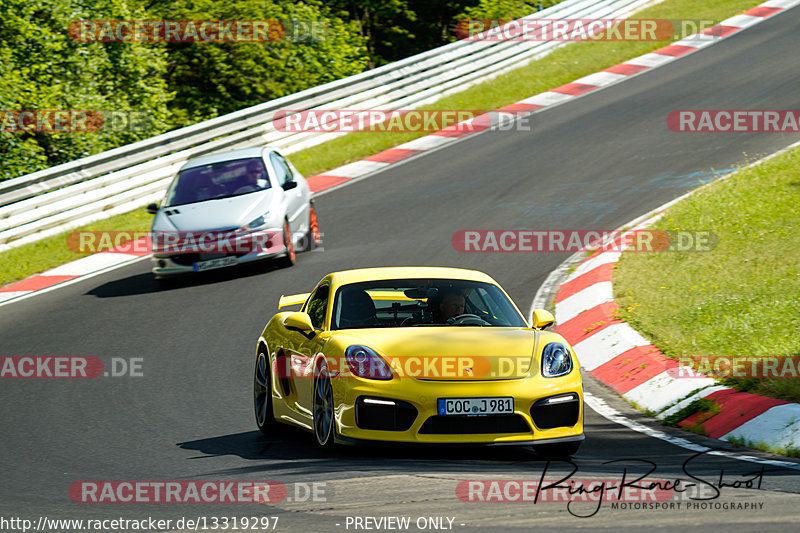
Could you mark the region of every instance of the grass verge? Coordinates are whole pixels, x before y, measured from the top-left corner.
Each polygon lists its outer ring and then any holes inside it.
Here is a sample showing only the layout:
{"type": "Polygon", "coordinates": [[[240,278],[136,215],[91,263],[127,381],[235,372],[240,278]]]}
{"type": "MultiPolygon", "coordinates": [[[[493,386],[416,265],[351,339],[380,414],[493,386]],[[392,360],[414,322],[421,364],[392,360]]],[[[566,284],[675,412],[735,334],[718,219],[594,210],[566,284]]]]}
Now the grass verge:
{"type": "MultiPolygon", "coordinates": [[[[473,109],[490,110],[505,106],[610,67],[642,54],[661,48],[672,41],[650,42],[646,41],[577,42],[567,45],[534,62],[445,98],[420,109],[473,109]]],[[[297,168],[306,175],[315,175],[349,162],[356,161],[381,151],[425,135],[430,132],[410,133],[372,133],[364,132],[348,134],[292,155],[292,160],[297,168]]],[[[730,0],[710,0],[699,4],[691,0],[668,0],[639,12],[629,18],[678,19],[698,19],[720,21],[758,5],[760,1],[730,0]]]]}
{"type": "Polygon", "coordinates": [[[791,457],[800,457],[800,448],[790,446],[788,447],[781,447],[771,446],[763,442],[756,442],[740,437],[730,437],[726,440],[735,446],[740,447],[744,447],[756,449],[780,455],[791,457]]]}
{"type": "MultiPolygon", "coordinates": [[[[671,208],[653,228],[665,230],[708,230],[717,236],[716,248],[706,252],[625,253],[617,265],[614,276],[615,297],[627,321],[646,336],[669,357],[800,356],[800,251],[800,177],[800,151],[800,147],[704,188],[671,208]]],[[[734,378],[723,380],[728,385],[757,394],[800,402],[800,379],[796,378],[734,378]]]]}
{"type": "Polygon", "coordinates": [[[149,231],[153,218],[143,207],[138,209],[69,231],[49,237],[0,253],[0,285],[11,283],[25,278],[33,274],[42,272],[68,262],[90,255],[90,253],[74,253],[67,245],[67,238],[71,233],[81,231],[149,231]]]}
{"type": "MultiPolygon", "coordinates": [[[[563,47],[540,59],[513,71],[450,96],[445,97],[422,109],[496,109],[559,86],[661,47],[671,42],[618,41],[614,42],[576,42],[563,47]]],[[[315,175],[425,135],[430,132],[360,132],[346,135],[293,154],[291,158],[296,167],[307,176],[315,175]]],[[[0,253],[0,286],[6,285],[79,257],[64,247],[67,233],[0,253]]],[[[698,19],[719,21],[758,5],[761,0],[708,0],[701,5],[693,0],[667,0],[635,14],[631,18],[678,19],[698,19]]],[[[148,229],[150,223],[134,215],[142,210],[138,210],[91,225],[92,230],[109,230],[122,229],[134,231],[148,229]]]]}
{"type": "Polygon", "coordinates": [[[684,426],[684,429],[702,435],[708,435],[703,425],[705,421],[719,413],[721,410],[719,405],[712,400],[703,398],[692,401],[692,403],[675,413],[663,419],[661,424],[674,427],[679,427],[679,423],[690,416],[700,413],[694,424],[684,426]]]}

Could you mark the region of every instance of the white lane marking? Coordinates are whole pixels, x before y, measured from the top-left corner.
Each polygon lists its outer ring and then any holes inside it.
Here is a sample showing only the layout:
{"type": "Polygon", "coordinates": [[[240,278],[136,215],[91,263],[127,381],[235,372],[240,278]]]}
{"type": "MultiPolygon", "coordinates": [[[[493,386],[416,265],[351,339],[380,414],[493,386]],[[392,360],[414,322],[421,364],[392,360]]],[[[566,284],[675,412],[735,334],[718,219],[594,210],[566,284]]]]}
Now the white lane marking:
{"type": "Polygon", "coordinates": [[[10,291],[6,292],[0,292],[0,306],[3,301],[15,299],[26,294],[28,294],[35,291],[10,291]]]}
{"type": "Polygon", "coordinates": [[[764,17],[760,17],[748,15],[740,14],[729,18],[724,20],[719,23],[720,26],[734,27],[742,29],[753,25],[762,22],[764,19],[764,17]]]}
{"type": "MultiPolygon", "coordinates": [[[[607,405],[605,401],[584,391],[584,400],[593,410],[605,418],[633,430],[687,449],[697,451],[711,450],[682,438],[670,436],[663,432],[652,429],[642,424],[629,420],[617,411],[607,405]]],[[[529,312],[529,322],[534,309],[545,308],[550,301],[555,288],[560,285],[559,280],[565,278],[565,272],[573,265],[581,263],[586,255],[582,252],[576,252],[550,273],[535,295],[529,312]]],[[[700,190],[710,186],[712,182],[690,191],[642,215],[620,228],[635,226],[643,223],[658,213],[659,219],[667,209],[700,190]]],[[[745,455],[719,451],[711,451],[710,455],[728,456],[734,459],[762,464],[770,464],[800,471],[800,465],[782,461],[763,459],[745,455]]],[[[790,150],[800,146],[800,140],[741,168],[737,171],[729,173],[716,181],[727,179],[741,172],[761,164],[790,150]]],[[[800,4],[800,0],[794,0],[791,4],[800,4]]]]}
{"type": "Polygon", "coordinates": [[[613,73],[609,72],[601,71],[582,77],[571,83],[577,83],[586,85],[603,86],[620,81],[621,81],[629,77],[626,75],[613,73]]]}
{"type": "Polygon", "coordinates": [[[551,91],[547,91],[519,101],[518,103],[523,103],[527,104],[548,106],[570,100],[576,97],[573,95],[551,91]]]}
{"type": "Polygon", "coordinates": [[[581,364],[586,370],[591,371],[621,354],[637,347],[651,345],[649,341],[626,323],[613,324],[577,343],[573,346],[581,364]]]}
{"type": "Polygon", "coordinates": [[[654,53],[648,53],[641,56],[626,61],[625,63],[640,66],[644,66],[652,68],[660,66],[664,64],[675,60],[681,56],[676,56],[654,53]]]}
{"type": "Polygon", "coordinates": [[[726,440],[736,437],[745,439],[754,442],[762,441],[764,435],[772,435],[771,445],[777,447],[797,447],[800,442],[800,404],[786,404],[773,407],[719,438],[726,440]]]}
{"type": "Polygon", "coordinates": [[[532,324],[532,316],[535,309],[548,309],[549,300],[550,295],[555,292],[556,287],[562,283],[558,282],[564,277],[571,266],[582,262],[585,255],[584,252],[576,252],[550,273],[539,288],[534,298],[528,313],[528,322],[532,324]]]}
{"type": "Polygon", "coordinates": [[[800,464],[784,461],[763,458],[719,450],[714,450],[706,446],[700,445],[681,437],[676,437],[631,420],[610,406],[602,399],[584,391],[584,402],[598,414],[611,421],[643,434],[695,452],[707,452],[707,454],[738,460],[796,470],[800,471],[800,464]]]}
{"type": "Polygon", "coordinates": [[[773,7],[788,8],[798,4],[800,1],[798,0],[769,0],[755,7],[773,7]]]}
{"type": "Polygon", "coordinates": [[[730,387],[722,385],[714,385],[716,386],[706,387],[676,403],[667,409],[657,414],[655,418],[664,419],[676,413],[693,402],[698,399],[704,398],[715,392],[722,390],[729,389],[730,387]]]}
{"type": "Polygon", "coordinates": [[[715,41],[724,38],[719,36],[695,34],[670,44],[681,46],[690,47],[698,49],[714,44],[715,41]]]}
{"type": "Polygon", "coordinates": [[[593,308],[601,304],[614,301],[612,283],[609,281],[601,281],[590,286],[556,303],[555,308],[558,322],[563,324],[569,320],[576,317],[582,312],[593,308]]]}
{"type": "MultiPolygon", "coordinates": [[[[677,399],[683,397],[700,387],[712,386],[717,382],[712,378],[673,378],[670,371],[664,371],[635,387],[623,395],[625,398],[643,408],[655,411],[659,411],[667,407],[677,399]]],[[[689,367],[679,367],[678,372],[690,371],[689,367]]]]}
{"type": "MultiPolygon", "coordinates": [[[[128,261],[64,282],[36,291],[23,291],[11,293],[0,293],[0,307],[8,303],[20,301],[29,297],[50,291],[127,265],[128,261]]],[[[545,300],[551,285],[561,278],[560,272],[573,264],[580,263],[585,256],[584,252],[577,252],[550,274],[538,291],[529,312],[529,324],[532,319],[533,310],[545,307],[545,300]]],[[[544,100],[540,105],[547,107],[554,106],[572,99],[580,97],[584,95],[575,96],[546,91],[515,103],[539,104],[540,100],[544,100]]],[[[357,176],[349,180],[314,194],[315,197],[334,191],[370,177],[381,171],[391,164],[379,164],[377,168],[357,176]]],[[[650,53],[619,64],[637,64],[635,60],[643,60],[642,66],[655,67],[663,63],[682,57],[662,56],[658,59],[649,56],[659,55],[650,53]]],[[[785,10],[796,5],[800,4],[800,0],[771,0],[756,7],[779,7],[785,10]]],[[[689,191],[683,195],[636,219],[632,224],[647,219],[654,213],[668,208],[696,191],[689,191]]],[[[393,167],[401,165],[440,149],[445,145],[438,145],[390,165],[393,167]]],[[[800,141],[740,169],[744,170],[785,152],[799,145],[800,141]]],[[[620,82],[650,71],[649,70],[625,76],[620,82]]],[[[452,138],[454,142],[462,141],[473,136],[467,135],[459,138],[452,138]]],[[[151,257],[147,255],[134,259],[137,260],[151,257]]],[[[736,173],[732,172],[726,178],[736,173]]],[[[368,161],[357,161],[360,163],[368,161]]]]}
{"type": "Polygon", "coordinates": [[[575,270],[565,281],[565,283],[577,278],[604,264],[612,263],[616,263],[619,259],[621,255],[621,252],[606,251],[608,252],[602,252],[587,260],[580,264],[575,270]]]}
{"type": "Polygon", "coordinates": [[[51,275],[71,275],[82,276],[106,267],[128,262],[133,257],[139,257],[132,254],[127,254],[111,252],[97,253],[59,266],[38,275],[46,276],[51,275]]]}
{"type": "Polygon", "coordinates": [[[425,150],[427,150],[438,147],[442,145],[447,144],[455,140],[456,138],[430,134],[413,140],[394,147],[393,149],[425,150]]]}
{"type": "Polygon", "coordinates": [[[103,274],[107,272],[133,263],[137,261],[151,258],[150,254],[145,256],[135,257],[129,261],[112,265],[92,273],[91,273],[62,282],[43,289],[28,292],[20,296],[0,302],[0,307],[11,303],[15,303],[29,298],[38,295],[45,293],[103,274]]]}
{"type": "Polygon", "coordinates": [[[355,178],[381,170],[390,165],[390,163],[375,161],[360,160],[323,173],[323,174],[350,178],[355,178]]]}

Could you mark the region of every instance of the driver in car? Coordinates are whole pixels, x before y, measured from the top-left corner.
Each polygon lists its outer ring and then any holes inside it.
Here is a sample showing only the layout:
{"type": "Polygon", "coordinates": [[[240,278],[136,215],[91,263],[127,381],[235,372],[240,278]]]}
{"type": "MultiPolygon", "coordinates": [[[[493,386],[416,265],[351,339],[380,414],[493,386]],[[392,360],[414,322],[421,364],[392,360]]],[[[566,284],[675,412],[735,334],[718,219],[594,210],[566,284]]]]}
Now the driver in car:
{"type": "Polygon", "coordinates": [[[264,179],[263,168],[256,162],[252,162],[248,164],[245,179],[245,183],[243,184],[234,191],[234,194],[242,194],[261,190],[263,187],[259,185],[259,182],[264,179]]]}
{"type": "Polygon", "coordinates": [[[459,291],[451,290],[446,292],[442,295],[440,303],[434,308],[434,323],[446,323],[448,319],[457,317],[464,314],[465,306],[465,297],[459,291]]]}

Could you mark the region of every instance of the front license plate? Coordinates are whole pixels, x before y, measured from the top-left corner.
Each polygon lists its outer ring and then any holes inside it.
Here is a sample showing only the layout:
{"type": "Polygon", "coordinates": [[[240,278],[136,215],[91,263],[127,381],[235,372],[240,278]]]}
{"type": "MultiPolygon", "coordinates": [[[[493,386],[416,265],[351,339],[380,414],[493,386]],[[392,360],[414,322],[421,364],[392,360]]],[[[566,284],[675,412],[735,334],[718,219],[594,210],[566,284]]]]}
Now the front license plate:
{"type": "Polygon", "coordinates": [[[494,397],[490,398],[442,398],[438,399],[438,415],[481,415],[504,414],[513,413],[514,405],[514,401],[512,397],[494,397]]]}
{"type": "Polygon", "coordinates": [[[235,265],[237,262],[235,256],[229,256],[193,263],[193,271],[198,272],[203,271],[235,265]]]}

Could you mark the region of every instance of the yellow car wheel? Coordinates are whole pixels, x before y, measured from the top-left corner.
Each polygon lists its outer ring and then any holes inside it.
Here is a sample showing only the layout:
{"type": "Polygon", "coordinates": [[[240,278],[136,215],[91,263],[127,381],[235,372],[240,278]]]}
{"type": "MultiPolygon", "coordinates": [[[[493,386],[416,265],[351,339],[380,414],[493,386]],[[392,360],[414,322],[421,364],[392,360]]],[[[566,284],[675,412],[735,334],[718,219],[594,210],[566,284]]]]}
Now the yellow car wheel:
{"type": "Polygon", "coordinates": [[[327,363],[323,360],[318,367],[314,387],[313,412],[313,425],[315,438],[318,446],[325,448],[333,447],[335,439],[335,428],[333,394],[332,384],[328,372],[327,363]]]}
{"type": "Polygon", "coordinates": [[[269,358],[264,347],[260,347],[257,358],[254,373],[254,401],[255,415],[258,428],[265,436],[274,436],[277,428],[277,423],[274,418],[272,409],[271,378],[271,367],[269,362],[269,358]]]}

